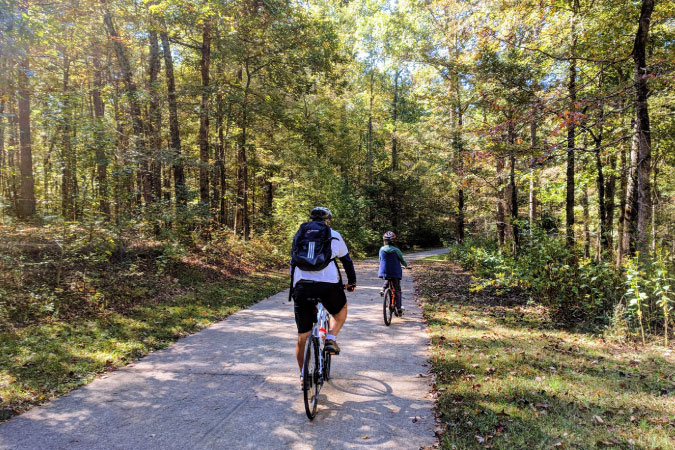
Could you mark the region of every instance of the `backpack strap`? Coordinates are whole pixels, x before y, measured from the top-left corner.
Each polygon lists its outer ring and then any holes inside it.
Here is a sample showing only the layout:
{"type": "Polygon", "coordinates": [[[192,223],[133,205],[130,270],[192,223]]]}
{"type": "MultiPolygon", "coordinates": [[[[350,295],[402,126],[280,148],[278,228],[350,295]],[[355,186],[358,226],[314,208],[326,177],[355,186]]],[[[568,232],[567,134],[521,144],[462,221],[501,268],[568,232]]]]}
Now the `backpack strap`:
{"type": "Polygon", "coordinates": [[[294,288],[294,277],[295,265],[291,260],[291,269],[290,284],[288,302],[292,301],[292,296],[294,288]]]}

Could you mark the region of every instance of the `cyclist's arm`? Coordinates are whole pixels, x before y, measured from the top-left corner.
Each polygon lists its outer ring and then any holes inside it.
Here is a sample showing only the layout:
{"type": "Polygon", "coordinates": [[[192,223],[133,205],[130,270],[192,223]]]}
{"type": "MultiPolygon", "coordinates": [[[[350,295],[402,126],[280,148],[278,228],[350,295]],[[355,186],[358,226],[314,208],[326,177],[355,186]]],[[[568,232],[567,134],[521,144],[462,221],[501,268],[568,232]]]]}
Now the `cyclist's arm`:
{"type": "Polygon", "coordinates": [[[349,254],[347,254],[339,258],[344,268],[347,275],[348,284],[352,285],[356,285],[356,275],[353,262],[349,254]]]}
{"type": "Polygon", "coordinates": [[[406,267],[408,266],[408,264],[404,258],[402,252],[399,250],[401,249],[396,248],[396,250],[395,250],[401,263],[406,267]]]}

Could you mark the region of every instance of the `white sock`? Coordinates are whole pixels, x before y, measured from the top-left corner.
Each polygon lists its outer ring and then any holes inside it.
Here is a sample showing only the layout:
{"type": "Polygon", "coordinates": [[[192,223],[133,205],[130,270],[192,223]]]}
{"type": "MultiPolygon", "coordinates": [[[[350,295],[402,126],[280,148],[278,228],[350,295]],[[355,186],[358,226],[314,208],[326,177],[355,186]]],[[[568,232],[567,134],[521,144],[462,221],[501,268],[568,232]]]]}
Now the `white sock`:
{"type": "Polygon", "coordinates": [[[336,340],[336,336],[332,334],[327,334],[326,337],[327,340],[336,340]]]}

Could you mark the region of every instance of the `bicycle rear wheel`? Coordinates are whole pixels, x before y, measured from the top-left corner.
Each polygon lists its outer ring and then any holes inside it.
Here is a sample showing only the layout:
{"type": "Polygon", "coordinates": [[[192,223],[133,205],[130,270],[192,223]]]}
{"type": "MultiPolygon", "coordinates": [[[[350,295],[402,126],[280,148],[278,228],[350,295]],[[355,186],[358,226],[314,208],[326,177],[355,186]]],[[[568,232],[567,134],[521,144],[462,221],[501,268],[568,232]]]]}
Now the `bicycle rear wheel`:
{"type": "Polygon", "coordinates": [[[320,377],[319,368],[319,356],[318,339],[313,336],[309,336],[306,344],[303,368],[304,377],[303,378],[303,391],[305,410],[308,418],[312,421],[315,416],[317,411],[318,396],[320,388],[319,381],[320,377]]]}
{"type": "Polygon", "coordinates": [[[391,291],[392,290],[388,289],[385,292],[383,304],[383,309],[384,321],[385,325],[390,326],[393,312],[392,298],[391,291]]]}

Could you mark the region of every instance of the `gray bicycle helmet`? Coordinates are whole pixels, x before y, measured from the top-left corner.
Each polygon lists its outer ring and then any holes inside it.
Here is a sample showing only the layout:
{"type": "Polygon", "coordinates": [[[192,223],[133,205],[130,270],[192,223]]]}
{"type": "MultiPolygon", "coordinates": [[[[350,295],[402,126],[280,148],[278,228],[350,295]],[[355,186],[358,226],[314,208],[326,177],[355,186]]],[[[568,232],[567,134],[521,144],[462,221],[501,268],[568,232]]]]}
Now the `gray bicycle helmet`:
{"type": "Polygon", "coordinates": [[[323,221],[332,218],[332,212],[327,208],[322,206],[314,207],[310,213],[310,220],[318,220],[323,221]]]}

